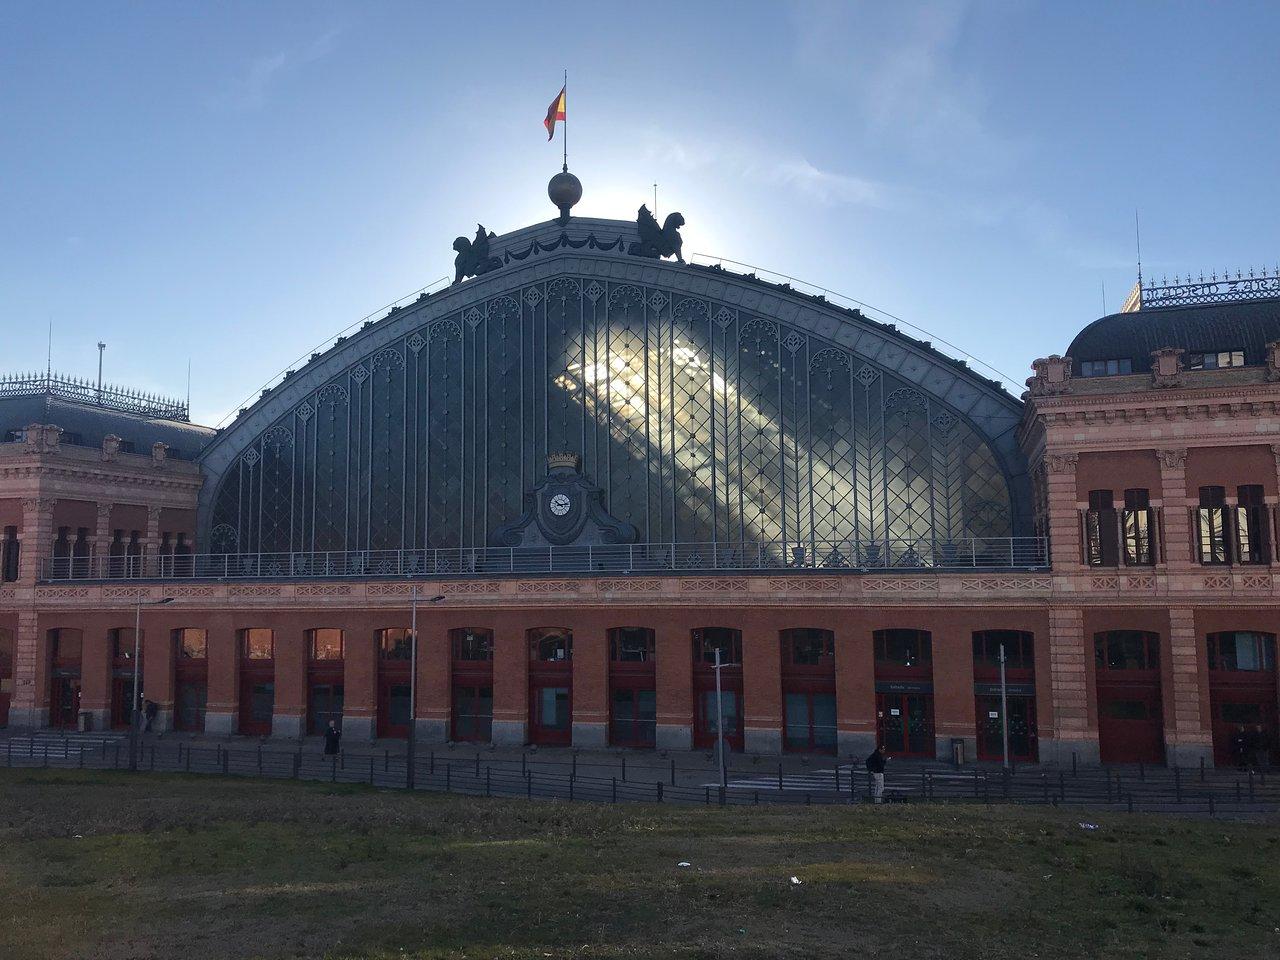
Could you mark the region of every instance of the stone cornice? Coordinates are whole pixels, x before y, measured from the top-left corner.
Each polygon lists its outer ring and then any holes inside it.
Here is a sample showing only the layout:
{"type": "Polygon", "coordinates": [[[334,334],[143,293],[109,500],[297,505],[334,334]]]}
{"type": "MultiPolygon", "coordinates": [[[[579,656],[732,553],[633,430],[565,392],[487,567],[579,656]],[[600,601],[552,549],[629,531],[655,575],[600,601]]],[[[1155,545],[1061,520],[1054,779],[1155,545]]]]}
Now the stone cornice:
{"type": "Polygon", "coordinates": [[[186,464],[181,472],[173,471],[167,466],[163,469],[137,471],[112,469],[116,464],[104,464],[97,462],[68,462],[49,456],[0,460],[0,482],[32,480],[65,482],[84,484],[96,493],[88,499],[94,499],[108,484],[117,488],[121,486],[138,489],[179,491],[188,496],[196,495],[203,483],[203,478],[194,464],[186,464]]]}

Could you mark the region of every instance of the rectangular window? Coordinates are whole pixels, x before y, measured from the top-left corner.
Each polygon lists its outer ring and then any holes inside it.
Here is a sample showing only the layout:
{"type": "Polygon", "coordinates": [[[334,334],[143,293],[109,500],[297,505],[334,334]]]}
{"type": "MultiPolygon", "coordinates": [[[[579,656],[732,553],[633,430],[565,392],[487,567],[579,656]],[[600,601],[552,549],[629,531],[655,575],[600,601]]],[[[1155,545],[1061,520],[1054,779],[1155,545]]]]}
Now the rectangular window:
{"type": "Polygon", "coordinates": [[[16,526],[6,526],[3,531],[3,539],[0,545],[0,581],[7,582],[14,582],[18,579],[19,557],[19,543],[16,526]]]}
{"type": "Polygon", "coordinates": [[[975,665],[998,667],[1000,660],[1000,649],[1003,644],[1006,661],[1004,666],[1011,670],[1034,670],[1034,636],[1029,632],[1009,630],[987,630],[974,632],[972,640],[974,661],[975,665]]]}
{"type": "Polygon", "coordinates": [[[791,666],[816,667],[820,666],[834,668],[834,635],[831,631],[813,628],[795,628],[783,632],[784,649],[789,655],[789,661],[791,666]]]}
{"type": "Polygon", "coordinates": [[[310,656],[313,661],[339,661],[343,659],[343,630],[332,628],[321,628],[309,631],[310,635],[310,656]]]}
{"type": "Polygon", "coordinates": [[[1187,369],[1194,370],[1205,370],[1240,367],[1245,365],[1244,350],[1228,350],[1198,353],[1191,353],[1187,355],[1187,369]]]}
{"type": "Polygon", "coordinates": [[[1149,500],[1149,491],[1143,487],[1125,490],[1125,505],[1121,520],[1123,535],[1124,561],[1127,566],[1149,566],[1154,564],[1154,552],[1152,546],[1152,513],[1149,500]]]}
{"type": "Polygon", "coordinates": [[[1132,361],[1128,358],[1118,358],[1105,360],[1081,361],[1081,377],[1090,377],[1124,375],[1132,373],[1132,361]]]}
{"type": "Polygon", "coordinates": [[[1199,498],[1199,506],[1196,512],[1196,531],[1200,562],[1205,565],[1224,565],[1229,563],[1228,545],[1229,541],[1227,528],[1228,520],[1224,488],[1219,486],[1200,487],[1199,498]]]}
{"type": "Polygon", "coordinates": [[[1241,564],[1269,564],[1271,554],[1267,507],[1265,501],[1262,485],[1245,485],[1238,487],[1238,505],[1235,509],[1236,556],[1241,564]]]}
{"type": "Polygon", "coordinates": [[[1089,492],[1089,508],[1085,516],[1086,546],[1086,558],[1088,565],[1098,567],[1118,567],[1119,559],[1117,513],[1114,507],[1112,490],[1094,490],[1089,492]]]}

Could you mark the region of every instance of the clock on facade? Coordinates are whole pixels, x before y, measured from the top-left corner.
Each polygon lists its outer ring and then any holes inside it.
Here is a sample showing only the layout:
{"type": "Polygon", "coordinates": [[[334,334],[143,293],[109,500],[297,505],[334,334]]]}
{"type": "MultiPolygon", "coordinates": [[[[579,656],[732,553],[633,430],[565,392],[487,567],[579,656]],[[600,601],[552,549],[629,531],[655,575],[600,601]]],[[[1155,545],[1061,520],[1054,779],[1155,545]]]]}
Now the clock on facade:
{"type": "Polygon", "coordinates": [[[569,512],[571,505],[570,499],[566,494],[561,493],[555,495],[550,499],[549,504],[550,511],[555,515],[560,517],[564,516],[569,512]]]}

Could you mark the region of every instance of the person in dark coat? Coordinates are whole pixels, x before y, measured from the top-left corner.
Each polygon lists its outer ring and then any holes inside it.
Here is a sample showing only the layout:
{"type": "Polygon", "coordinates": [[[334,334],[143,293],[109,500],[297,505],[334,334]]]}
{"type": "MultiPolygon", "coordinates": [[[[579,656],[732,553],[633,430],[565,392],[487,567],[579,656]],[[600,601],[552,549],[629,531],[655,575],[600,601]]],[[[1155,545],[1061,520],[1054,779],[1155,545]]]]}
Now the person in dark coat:
{"type": "Polygon", "coordinates": [[[1238,768],[1243,770],[1248,766],[1250,751],[1250,736],[1244,725],[1240,725],[1231,737],[1231,747],[1233,758],[1238,768]]]}
{"type": "Polygon", "coordinates": [[[884,790],[884,775],[886,767],[886,758],[884,746],[881,744],[866,758],[865,765],[870,774],[871,780],[871,790],[873,803],[878,804],[882,802],[884,790]]]}
{"type": "Polygon", "coordinates": [[[158,706],[154,701],[146,700],[144,706],[144,714],[145,720],[144,733],[151,733],[154,722],[158,713],[158,706]]]}
{"type": "Polygon", "coordinates": [[[334,755],[338,754],[340,745],[341,732],[337,727],[336,722],[331,720],[324,732],[324,751],[325,755],[334,755]]]}

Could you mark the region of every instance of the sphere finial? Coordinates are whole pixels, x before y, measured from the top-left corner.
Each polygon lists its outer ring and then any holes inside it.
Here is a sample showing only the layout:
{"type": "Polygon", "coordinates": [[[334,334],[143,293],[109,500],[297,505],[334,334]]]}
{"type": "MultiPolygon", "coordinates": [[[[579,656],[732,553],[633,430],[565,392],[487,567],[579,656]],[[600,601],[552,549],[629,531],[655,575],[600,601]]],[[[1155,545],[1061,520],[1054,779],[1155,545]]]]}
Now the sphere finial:
{"type": "Polygon", "coordinates": [[[550,200],[560,211],[558,222],[563,226],[568,223],[571,208],[582,198],[582,185],[578,178],[569,172],[566,167],[550,179],[548,186],[548,195],[550,200]]]}

